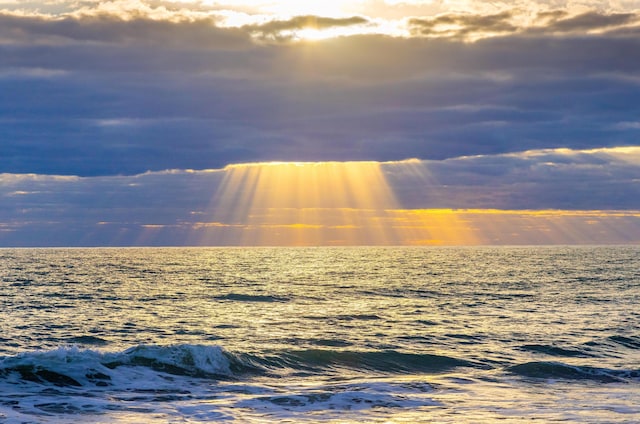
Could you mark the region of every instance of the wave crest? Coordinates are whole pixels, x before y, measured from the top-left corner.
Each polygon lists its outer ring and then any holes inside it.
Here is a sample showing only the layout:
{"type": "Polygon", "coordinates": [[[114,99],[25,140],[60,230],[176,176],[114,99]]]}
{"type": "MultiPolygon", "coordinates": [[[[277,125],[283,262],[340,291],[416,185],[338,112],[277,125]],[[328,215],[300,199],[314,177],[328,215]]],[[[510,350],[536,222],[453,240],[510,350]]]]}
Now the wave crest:
{"type": "Polygon", "coordinates": [[[68,347],[45,351],[27,352],[0,359],[0,378],[19,384],[28,382],[53,385],[62,387],[91,385],[100,386],[109,386],[115,381],[124,382],[133,378],[141,372],[133,373],[125,371],[123,367],[136,367],[168,374],[217,379],[232,377],[231,364],[227,351],[218,346],[194,345],[185,344],[170,346],[141,345],[135,346],[122,352],[103,352],[75,347],[68,347]]]}
{"type": "Polygon", "coordinates": [[[476,363],[447,356],[405,353],[394,351],[353,351],[321,349],[282,351],[267,355],[229,352],[217,345],[200,345],[184,344],[167,346],[151,345],[138,345],[121,352],[104,352],[73,347],[37,352],[27,352],[15,356],[0,358],[0,379],[8,379],[18,383],[36,383],[60,386],[108,386],[114,384],[123,385],[143,374],[150,382],[167,374],[181,376],[219,380],[237,379],[244,375],[293,373],[324,374],[337,370],[350,370],[356,372],[391,374],[441,373],[457,367],[482,367],[476,363]]]}
{"type": "Polygon", "coordinates": [[[632,379],[636,379],[640,378],[640,370],[617,370],[586,366],[580,366],[570,365],[558,362],[529,362],[509,367],[508,366],[507,371],[520,376],[532,378],[574,380],[590,380],[605,383],[622,382],[626,382],[632,379]]]}
{"type": "Polygon", "coordinates": [[[456,367],[480,367],[480,365],[472,362],[451,357],[429,354],[415,354],[392,351],[356,351],[313,349],[308,350],[288,351],[269,356],[239,355],[238,360],[244,364],[253,367],[271,370],[278,369],[289,369],[314,373],[321,373],[331,369],[347,369],[355,371],[374,371],[384,373],[434,373],[445,372],[456,367]]]}

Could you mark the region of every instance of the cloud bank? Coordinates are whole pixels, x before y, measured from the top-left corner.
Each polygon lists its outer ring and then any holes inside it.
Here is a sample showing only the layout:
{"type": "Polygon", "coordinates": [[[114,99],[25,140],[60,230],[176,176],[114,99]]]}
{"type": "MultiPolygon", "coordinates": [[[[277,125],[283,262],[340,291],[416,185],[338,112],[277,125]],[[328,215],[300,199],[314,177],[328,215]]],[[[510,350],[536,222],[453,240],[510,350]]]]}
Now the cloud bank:
{"type": "MultiPolygon", "coordinates": [[[[264,240],[265,231],[308,230],[325,230],[325,234],[344,232],[347,221],[355,232],[373,222],[384,222],[385,227],[413,232],[382,240],[389,244],[443,242],[492,244],[535,244],[536,243],[640,243],[640,147],[595,150],[538,150],[498,155],[468,156],[441,160],[414,160],[378,164],[395,202],[384,201],[377,206],[366,190],[351,196],[363,196],[363,202],[325,205],[291,200],[267,206],[270,209],[282,205],[273,220],[256,221],[247,214],[225,212],[239,209],[237,202],[253,199],[255,185],[241,184],[233,188],[236,209],[219,193],[225,179],[234,169],[233,166],[215,170],[150,172],[131,176],[97,176],[97,177],[46,176],[33,174],[0,174],[0,245],[226,245],[272,243],[274,239],[264,240]],[[304,216],[321,217],[319,221],[303,221],[304,216]],[[296,214],[288,214],[284,210],[295,205],[296,214]],[[313,208],[323,207],[321,213],[314,215],[313,208]],[[510,225],[510,232],[496,229],[510,225]],[[359,213],[353,205],[365,205],[359,213]],[[446,228],[457,228],[444,234],[446,228]]],[[[284,187],[261,187],[260,197],[277,196],[264,190],[277,190],[284,187]]],[[[293,190],[281,190],[279,196],[296,196],[293,190]]],[[[366,185],[366,181],[356,182],[353,187],[366,185]]],[[[332,240],[305,238],[298,241],[332,240]]],[[[331,193],[319,193],[325,198],[331,198],[331,193]]],[[[305,191],[313,191],[314,187],[305,187],[305,191]]]]}
{"type": "MultiPolygon", "coordinates": [[[[321,244],[382,241],[363,239],[365,223],[382,222],[387,243],[548,243],[637,242],[639,200],[638,147],[640,123],[640,1],[544,2],[425,1],[293,2],[169,0],[0,1],[0,245],[233,244],[241,232],[254,241],[299,240],[321,244]],[[229,174],[229,164],[271,161],[373,161],[395,196],[390,205],[354,213],[334,208],[321,220],[287,211],[271,224],[220,215],[216,192],[229,174]],[[503,225],[502,233],[486,231],[503,225]]],[[[272,219],[267,207],[261,216],[272,219]]]]}
{"type": "Polygon", "coordinates": [[[463,11],[417,2],[365,2],[340,16],[268,14],[269,8],[261,2],[235,2],[235,6],[214,2],[137,1],[133,2],[0,2],[0,170],[7,172],[90,176],[138,174],[150,170],[220,168],[229,163],[280,160],[401,160],[408,157],[439,159],[557,148],[586,149],[637,145],[640,85],[640,19],[631,2],[617,9],[607,3],[586,10],[540,4],[507,5],[499,3],[490,11],[483,2],[467,2],[463,11]],[[296,38],[299,31],[310,28],[316,31],[354,30],[350,35],[313,41],[296,38]]]}

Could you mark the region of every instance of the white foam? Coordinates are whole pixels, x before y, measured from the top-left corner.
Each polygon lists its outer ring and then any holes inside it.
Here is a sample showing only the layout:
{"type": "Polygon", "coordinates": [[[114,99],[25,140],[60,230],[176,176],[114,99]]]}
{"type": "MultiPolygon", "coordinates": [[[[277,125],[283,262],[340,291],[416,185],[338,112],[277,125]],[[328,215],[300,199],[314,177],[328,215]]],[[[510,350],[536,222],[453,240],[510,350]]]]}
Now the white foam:
{"type": "Polygon", "coordinates": [[[217,346],[195,345],[160,346],[154,345],[141,345],[129,349],[124,352],[122,356],[126,358],[141,357],[153,360],[165,364],[211,374],[231,375],[230,364],[221,347],[217,346]]]}
{"type": "Polygon", "coordinates": [[[302,416],[316,419],[338,419],[344,412],[357,421],[383,410],[414,410],[437,405],[430,396],[433,390],[427,383],[412,381],[402,382],[382,379],[342,382],[283,380],[257,376],[236,381],[225,381],[164,372],[162,368],[154,369],[155,362],[205,373],[209,375],[230,374],[230,363],[222,347],[193,345],[161,346],[141,345],[119,352],[104,352],[73,347],[17,355],[0,359],[0,365],[4,370],[11,369],[11,378],[0,378],[0,421],[12,424],[26,422],[54,423],[89,422],[99,423],[126,422],[142,422],[157,423],[178,420],[208,422],[240,419],[244,422],[274,420],[297,420],[302,416]],[[20,368],[30,367],[31,372],[44,369],[72,378],[82,384],[56,386],[54,382],[36,382],[20,378],[20,368]],[[152,361],[150,366],[140,364],[140,358],[152,361]]]}
{"type": "Polygon", "coordinates": [[[266,416],[299,420],[302,417],[313,417],[312,420],[325,419],[334,419],[348,413],[352,419],[368,417],[370,412],[383,410],[389,408],[395,410],[405,409],[414,411],[422,408],[436,406],[440,404],[432,398],[433,390],[427,383],[408,382],[402,383],[379,380],[331,384],[321,383],[317,385],[291,386],[281,389],[274,393],[251,397],[239,402],[234,406],[262,412],[266,416]]]}

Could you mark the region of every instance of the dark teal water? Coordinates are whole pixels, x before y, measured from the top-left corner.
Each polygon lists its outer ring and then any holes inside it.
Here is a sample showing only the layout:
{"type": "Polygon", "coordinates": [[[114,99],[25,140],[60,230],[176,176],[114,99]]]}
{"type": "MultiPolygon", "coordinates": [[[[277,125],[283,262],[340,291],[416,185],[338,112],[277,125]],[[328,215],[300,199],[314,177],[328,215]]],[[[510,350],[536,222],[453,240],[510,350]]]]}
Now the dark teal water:
{"type": "Polygon", "coordinates": [[[107,249],[0,249],[0,422],[421,422],[640,422],[640,247],[413,248],[107,249]]]}

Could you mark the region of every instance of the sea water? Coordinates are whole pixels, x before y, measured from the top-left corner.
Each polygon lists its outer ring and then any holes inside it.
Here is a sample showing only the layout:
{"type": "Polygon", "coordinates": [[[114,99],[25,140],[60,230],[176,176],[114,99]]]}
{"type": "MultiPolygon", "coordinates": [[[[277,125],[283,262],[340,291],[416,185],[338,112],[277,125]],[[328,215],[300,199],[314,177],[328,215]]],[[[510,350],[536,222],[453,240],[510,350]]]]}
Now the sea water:
{"type": "Polygon", "coordinates": [[[280,248],[0,249],[0,423],[305,422],[452,422],[568,422],[607,423],[640,422],[640,247],[410,248],[280,248]]]}

